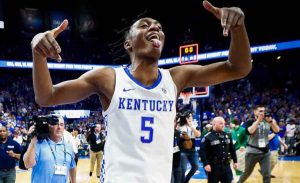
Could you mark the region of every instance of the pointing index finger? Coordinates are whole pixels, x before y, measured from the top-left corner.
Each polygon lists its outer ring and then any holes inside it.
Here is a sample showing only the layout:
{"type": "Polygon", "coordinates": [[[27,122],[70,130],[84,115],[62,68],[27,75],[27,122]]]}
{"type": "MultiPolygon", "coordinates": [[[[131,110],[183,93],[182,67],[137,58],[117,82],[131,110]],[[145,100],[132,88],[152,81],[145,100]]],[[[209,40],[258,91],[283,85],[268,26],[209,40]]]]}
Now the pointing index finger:
{"type": "Polygon", "coordinates": [[[203,5],[205,9],[213,14],[218,18],[220,18],[220,12],[221,14],[220,9],[220,8],[213,6],[209,1],[205,0],[203,1],[203,5]]]}
{"type": "Polygon", "coordinates": [[[59,26],[51,30],[51,31],[53,34],[54,38],[55,38],[62,32],[67,28],[68,24],[68,20],[65,19],[59,26]]]}

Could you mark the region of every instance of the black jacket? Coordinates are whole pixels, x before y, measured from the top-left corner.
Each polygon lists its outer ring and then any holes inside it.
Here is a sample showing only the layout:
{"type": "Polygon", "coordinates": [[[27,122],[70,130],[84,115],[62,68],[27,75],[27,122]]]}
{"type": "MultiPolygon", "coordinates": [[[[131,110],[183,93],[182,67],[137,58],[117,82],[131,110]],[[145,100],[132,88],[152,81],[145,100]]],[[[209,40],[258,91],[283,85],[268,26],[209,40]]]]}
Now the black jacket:
{"type": "Polygon", "coordinates": [[[103,151],[105,143],[105,138],[103,134],[101,132],[99,135],[98,139],[97,139],[95,134],[94,133],[90,133],[87,139],[87,140],[90,145],[90,149],[94,152],[96,152],[103,151]],[[97,142],[98,140],[98,144],[97,142]]]}
{"type": "MultiPolygon", "coordinates": [[[[173,153],[173,169],[175,169],[179,167],[180,165],[180,151],[179,151],[175,153],[173,153]]],[[[174,135],[174,140],[173,147],[178,146],[178,145],[180,138],[180,131],[175,130],[174,135]]]]}
{"type": "Polygon", "coordinates": [[[224,164],[228,164],[230,163],[230,159],[233,159],[234,163],[237,163],[237,158],[235,148],[233,144],[232,139],[226,132],[222,132],[218,133],[215,131],[213,131],[209,133],[204,137],[203,138],[201,142],[200,153],[201,159],[203,163],[204,166],[209,165],[224,164]]]}

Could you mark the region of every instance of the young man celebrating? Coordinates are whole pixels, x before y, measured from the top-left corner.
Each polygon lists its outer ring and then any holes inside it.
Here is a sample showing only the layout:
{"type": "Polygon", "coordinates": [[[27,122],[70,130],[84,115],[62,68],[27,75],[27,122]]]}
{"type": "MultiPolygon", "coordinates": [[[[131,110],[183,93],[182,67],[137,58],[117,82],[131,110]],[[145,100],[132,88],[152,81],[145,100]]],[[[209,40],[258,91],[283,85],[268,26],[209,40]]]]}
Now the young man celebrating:
{"type": "Polygon", "coordinates": [[[103,110],[103,115],[107,121],[107,136],[104,151],[104,171],[105,183],[117,183],[122,182],[139,183],[160,182],[165,183],[170,182],[171,178],[173,144],[174,124],[173,120],[176,115],[176,101],[181,91],[185,88],[196,86],[207,86],[245,77],[251,70],[251,61],[250,46],[244,22],[244,14],[241,9],[236,7],[224,8],[215,7],[207,1],[203,1],[204,8],[220,20],[224,37],[230,36],[231,40],[230,44],[228,61],[210,64],[205,66],[195,65],[183,65],[169,69],[158,69],[158,62],[166,39],[161,25],[158,21],[151,18],[141,18],[131,26],[125,37],[124,46],[131,60],[131,66],[124,68],[103,68],[89,71],[78,78],[53,85],[47,65],[47,58],[62,60],[60,56],[61,49],[55,38],[67,28],[68,23],[67,19],[57,28],[36,35],[31,42],[33,57],[33,82],[36,102],[43,106],[50,106],[77,102],[86,98],[91,95],[96,94],[100,96],[100,100],[103,110]]]}

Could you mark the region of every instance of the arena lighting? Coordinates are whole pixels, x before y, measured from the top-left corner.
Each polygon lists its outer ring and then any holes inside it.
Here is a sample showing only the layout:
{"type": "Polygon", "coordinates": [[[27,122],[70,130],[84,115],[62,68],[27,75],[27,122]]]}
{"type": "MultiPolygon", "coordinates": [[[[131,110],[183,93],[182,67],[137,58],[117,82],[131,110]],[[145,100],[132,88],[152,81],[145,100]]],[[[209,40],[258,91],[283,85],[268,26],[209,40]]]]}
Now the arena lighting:
{"type": "MultiPolygon", "coordinates": [[[[262,45],[251,47],[251,53],[253,54],[257,54],[269,52],[273,52],[292,49],[299,48],[300,48],[300,40],[293,40],[295,41],[282,42],[262,45]]],[[[117,65],[102,65],[80,64],[73,64],[66,61],[62,63],[48,63],[48,65],[49,69],[62,70],[89,70],[106,67],[120,67],[117,65]]],[[[30,61],[2,60],[0,60],[0,68],[32,68],[32,62],[30,61]]],[[[220,51],[210,52],[206,53],[198,54],[198,60],[201,61],[223,58],[227,58],[228,56],[229,51],[227,50],[222,50],[220,51]]],[[[171,58],[164,58],[159,60],[159,66],[174,65],[178,65],[180,60],[179,61],[179,57],[173,57],[171,58]]],[[[184,57],[181,59],[189,60],[190,58],[193,59],[195,58],[195,55],[191,55],[188,57],[184,57]]]]}
{"type": "Polygon", "coordinates": [[[4,29],[4,21],[0,21],[0,29],[4,29]]]}
{"type": "Polygon", "coordinates": [[[90,116],[90,110],[54,110],[54,113],[57,114],[58,114],[69,119],[84,118],[86,118],[90,116]]]}
{"type": "Polygon", "coordinates": [[[0,1],[0,29],[4,29],[4,25],[5,27],[4,22],[5,19],[4,18],[3,10],[2,6],[3,8],[2,1],[0,1]]]}

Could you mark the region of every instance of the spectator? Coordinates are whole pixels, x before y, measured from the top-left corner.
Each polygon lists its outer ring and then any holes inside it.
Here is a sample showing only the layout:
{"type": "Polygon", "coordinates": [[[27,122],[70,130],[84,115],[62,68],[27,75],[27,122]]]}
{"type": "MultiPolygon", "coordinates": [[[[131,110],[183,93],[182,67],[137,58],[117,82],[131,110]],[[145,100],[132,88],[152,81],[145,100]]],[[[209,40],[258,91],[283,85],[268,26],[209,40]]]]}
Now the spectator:
{"type": "Polygon", "coordinates": [[[238,177],[244,172],[245,168],[245,160],[246,148],[248,139],[248,135],[246,134],[246,130],[241,126],[240,125],[240,120],[236,117],[234,117],[233,120],[233,124],[234,126],[231,133],[237,156],[238,160],[238,165],[235,171],[236,171],[236,176],[238,177]]]}
{"type": "Polygon", "coordinates": [[[103,152],[105,141],[104,135],[101,132],[101,126],[100,124],[96,124],[94,131],[95,132],[90,133],[87,139],[88,143],[89,141],[90,149],[90,174],[88,175],[92,176],[94,169],[95,164],[97,161],[97,167],[96,169],[97,177],[100,178],[100,171],[102,163],[103,156],[103,152]]]}
{"type": "MultiPolygon", "coordinates": [[[[278,161],[280,148],[281,144],[286,150],[288,147],[281,139],[278,134],[276,134],[272,132],[271,131],[268,137],[270,146],[271,156],[271,173],[278,161]]],[[[275,178],[276,176],[271,174],[271,178],[275,178]]]]}
{"type": "Polygon", "coordinates": [[[286,141],[285,141],[288,146],[287,155],[291,156],[295,153],[293,151],[295,140],[295,135],[296,129],[295,120],[293,118],[289,118],[286,120],[288,124],[286,126],[286,141]]]}
{"type": "Polygon", "coordinates": [[[68,132],[70,131],[64,130],[63,135],[63,136],[65,143],[70,144],[72,147],[74,153],[74,157],[76,165],[77,165],[78,159],[78,148],[77,143],[74,138],[72,134],[73,133],[68,132]]]}
{"type": "Polygon", "coordinates": [[[15,183],[16,177],[16,169],[15,171],[16,162],[20,159],[20,155],[22,150],[20,144],[12,139],[13,138],[8,137],[8,131],[6,126],[0,126],[0,176],[0,182],[7,183],[15,183]]]}

